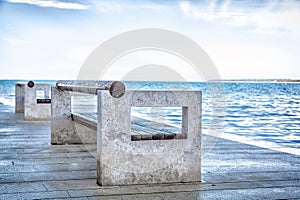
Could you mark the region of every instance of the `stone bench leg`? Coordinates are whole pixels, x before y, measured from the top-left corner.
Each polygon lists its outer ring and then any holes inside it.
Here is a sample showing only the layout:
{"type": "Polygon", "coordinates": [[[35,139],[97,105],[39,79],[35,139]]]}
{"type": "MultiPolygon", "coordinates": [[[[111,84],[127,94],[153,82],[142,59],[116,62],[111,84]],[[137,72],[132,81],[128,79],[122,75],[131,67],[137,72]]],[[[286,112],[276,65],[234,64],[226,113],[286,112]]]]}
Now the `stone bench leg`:
{"type": "Polygon", "coordinates": [[[97,140],[97,183],[102,186],[111,185],[145,184],[154,183],[194,182],[201,181],[201,91],[194,92],[188,91],[178,91],[174,92],[168,91],[127,91],[123,97],[117,99],[110,96],[108,92],[104,91],[98,91],[98,117],[97,140]],[[182,123],[182,131],[187,135],[186,139],[160,140],[151,140],[131,141],[131,107],[182,107],[183,122],[182,123]]]}
{"type": "Polygon", "coordinates": [[[96,131],[79,123],[75,123],[72,119],[71,112],[72,107],[71,103],[72,93],[68,91],[61,91],[55,87],[50,88],[52,92],[51,115],[51,144],[96,144],[96,131]]]}
{"type": "Polygon", "coordinates": [[[71,93],[67,91],[61,91],[56,88],[57,87],[52,87],[51,90],[52,95],[51,108],[51,144],[72,144],[81,143],[81,141],[75,129],[74,124],[71,117],[71,93]]]}
{"type": "Polygon", "coordinates": [[[17,83],[15,86],[15,113],[24,113],[24,105],[25,89],[25,84],[21,83],[17,83]]]}
{"type": "Polygon", "coordinates": [[[27,86],[27,83],[25,86],[24,111],[24,120],[50,120],[51,118],[51,107],[50,103],[44,104],[46,103],[37,103],[37,91],[41,91],[44,92],[44,96],[49,98],[50,86],[51,88],[50,84],[36,84],[31,88],[27,86]]]}

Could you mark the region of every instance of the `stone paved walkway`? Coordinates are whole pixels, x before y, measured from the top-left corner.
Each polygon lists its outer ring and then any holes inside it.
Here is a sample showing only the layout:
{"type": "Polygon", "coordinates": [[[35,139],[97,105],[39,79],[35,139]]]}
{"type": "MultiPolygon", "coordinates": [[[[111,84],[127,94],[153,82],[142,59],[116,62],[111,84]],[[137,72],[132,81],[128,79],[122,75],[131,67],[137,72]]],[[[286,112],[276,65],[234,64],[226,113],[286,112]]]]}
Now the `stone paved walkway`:
{"type": "MultiPolygon", "coordinates": [[[[213,149],[206,154],[202,161],[202,183],[149,185],[118,187],[99,187],[96,183],[96,161],[94,157],[96,146],[71,145],[59,146],[50,144],[50,122],[23,122],[22,114],[13,114],[13,108],[1,106],[0,111],[0,199],[240,199],[300,199],[300,156],[293,155],[222,139],[218,139],[213,149]]],[[[204,143],[209,147],[208,138],[213,139],[207,136],[204,143]]],[[[211,144],[214,144],[212,139],[211,144]]]]}

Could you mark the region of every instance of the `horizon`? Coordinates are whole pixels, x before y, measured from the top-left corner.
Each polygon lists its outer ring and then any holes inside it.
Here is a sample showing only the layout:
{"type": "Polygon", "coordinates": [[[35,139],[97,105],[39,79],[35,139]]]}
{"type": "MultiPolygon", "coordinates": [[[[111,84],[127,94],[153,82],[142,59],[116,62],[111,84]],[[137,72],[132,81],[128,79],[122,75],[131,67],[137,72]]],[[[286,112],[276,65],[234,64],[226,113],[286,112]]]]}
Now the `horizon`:
{"type": "MultiPolygon", "coordinates": [[[[49,1],[43,0],[0,0],[0,62],[0,80],[42,80],[77,79],[79,71],[90,54],[101,44],[116,35],[129,31],[142,28],[155,28],[171,30],[184,35],[194,41],[201,46],[215,64],[220,79],[224,80],[233,79],[263,79],[276,80],[283,79],[300,80],[300,58],[298,54],[300,50],[300,2],[291,0],[283,1],[235,1],[231,0],[191,1],[138,1],[134,0],[118,1],[88,1],[74,0],[70,1],[56,0],[49,1]]],[[[113,70],[107,72],[105,77],[118,80],[134,67],[149,64],[170,66],[188,81],[198,81],[202,79],[195,75],[195,70],[185,62],[174,56],[155,52],[137,53],[132,52],[112,65],[113,70]]]]}
{"type": "MultiPolygon", "coordinates": [[[[185,82],[189,83],[198,82],[232,82],[248,82],[246,81],[253,82],[280,82],[278,83],[285,82],[296,82],[296,83],[300,82],[300,79],[288,79],[284,78],[278,79],[263,79],[265,78],[259,79],[253,79],[250,78],[246,79],[219,79],[200,81],[188,81],[184,80],[174,81],[152,81],[154,80],[149,81],[145,81],[141,80],[142,81],[136,80],[123,80],[121,81],[128,82],[171,82],[185,82]]],[[[78,79],[4,79],[0,78],[0,81],[22,81],[26,82],[31,81],[51,81],[70,80],[80,80],[78,79]]],[[[93,80],[96,81],[113,81],[109,79],[103,79],[101,80],[93,80]]],[[[93,81],[92,79],[91,81],[93,81]]]]}

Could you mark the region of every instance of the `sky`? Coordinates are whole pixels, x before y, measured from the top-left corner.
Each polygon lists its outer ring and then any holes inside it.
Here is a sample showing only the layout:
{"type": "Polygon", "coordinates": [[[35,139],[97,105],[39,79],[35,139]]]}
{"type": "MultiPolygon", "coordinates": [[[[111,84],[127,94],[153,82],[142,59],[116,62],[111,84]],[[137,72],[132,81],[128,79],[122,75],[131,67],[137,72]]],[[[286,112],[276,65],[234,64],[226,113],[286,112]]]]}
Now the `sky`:
{"type": "MultiPolygon", "coordinates": [[[[219,78],[224,79],[300,79],[300,1],[293,0],[277,1],[240,0],[166,1],[126,0],[120,1],[98,0],[0,0],[0,79],[54,79],[76,79],[84,62],[97,47],[116,35],[132,30],[144,28],[154,28],[170,30],[181,34],[194,41],[204,50],[215,65],[219,78]]],[[[124,56],[112,64],[110,69],[106,71],[104,79],[117,79],[128,75],[133,69],[143,66],[166,66],[173,69],[187,80],[192,81],[199,80],[194,69],[186,62],[175,56],[165,52],[151,51],[139,51],[124,56]]]]}

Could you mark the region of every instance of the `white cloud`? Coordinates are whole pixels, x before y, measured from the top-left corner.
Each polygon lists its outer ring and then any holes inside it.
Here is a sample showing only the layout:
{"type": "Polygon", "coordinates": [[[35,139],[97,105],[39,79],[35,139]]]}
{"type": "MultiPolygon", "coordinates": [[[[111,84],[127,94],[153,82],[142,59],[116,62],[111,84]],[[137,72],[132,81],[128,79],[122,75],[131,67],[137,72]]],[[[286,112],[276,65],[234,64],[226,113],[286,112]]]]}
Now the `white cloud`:
{"type": "Polygon", "coordinates": [[[265,35],[277,35],[279,34],[278,31],[270,29],[262,28],[257,28],[251,31],[251,32],[256,34],[265,35]]]}
{"type": "Polygon", "coordinates": [[[117,13],[123,11],[128,11],[147,10],[160,10],[158,11],[168,8],[170,8],[170,5],[163,4],[159,3],[150,2],[146,2],[140,1],[142,2],[128,1],[101,1],[95,0],[91,3],[96,10],[101,12],[102,13],[117,13]]]}
{"type": "Polygon", "coordinates": [[[181,10],[182,10],[187,17],[196,19],[207,20],[212,20],[216,18],[217,16],[210,12],[212,11],[206,8],[202,7],[198,7],[189,2],[181,2],[180,5],[181,10]]]}
{"type": "Polygon", "coordinates": [[[42,7],[50,7],[62,9],[69,9],[82,10],[87,9],[87,6],[78,3],[62,2],[54,0],[7,0],[8,2],[15,3],[22,3],[34,5],[42,7]]]}
{"type": "Polygon", "coordinates": [[[93,4],[97,10],[103,13],[120,12],[122,9],[122,5],[120,3],[111,1],[94,1],[93,4]]]}
{"type": "Polygon", "coordinates": [[[300,2],[291,0],[287,1],[271,1],[267,4],[261,3],[258,7],[257,5],[252,7],[248,5],[243,4],[243,6],[235,4],[235,3],[228,0],[218,5],[215,0],[211,0],[200,4],[194,3],[187,1],[183,1],[179,3],[179,6],[186,17],[188,18],[200,20],[209,21],[215,20],[224,24],[240,27],[245,27],[250,29],[253,33],[260,34],[265,34],[269,35],[282,34],[289,32],[294,33],[294,35],[299,35],[300,31],[300,2]]]}
{"type": "Polygon", "coordinates": [[[11,44],[32,44],[32,41],[18,38],[14,38],[6,37],[2,39],[4,42],[7,42],[11,44]]]}
{"type": "Polygon", "coordinates": [[[145,3],[141,4],[138,4],[129,6],[132,8],[142,9],[157,10],[161,10],[166,8],[168,6],[164,5],[155,3],[145,3]]]}

